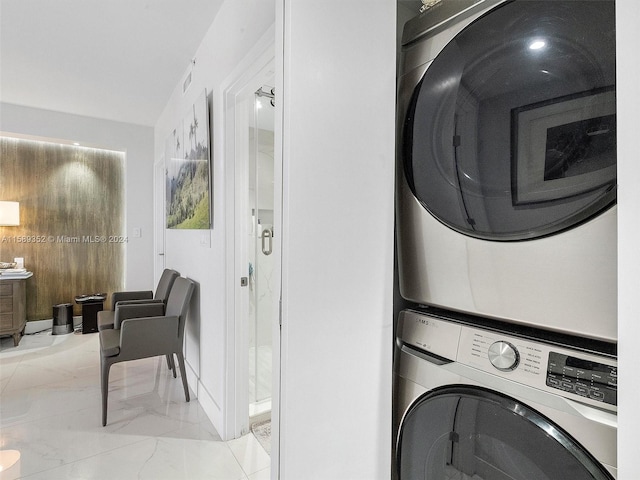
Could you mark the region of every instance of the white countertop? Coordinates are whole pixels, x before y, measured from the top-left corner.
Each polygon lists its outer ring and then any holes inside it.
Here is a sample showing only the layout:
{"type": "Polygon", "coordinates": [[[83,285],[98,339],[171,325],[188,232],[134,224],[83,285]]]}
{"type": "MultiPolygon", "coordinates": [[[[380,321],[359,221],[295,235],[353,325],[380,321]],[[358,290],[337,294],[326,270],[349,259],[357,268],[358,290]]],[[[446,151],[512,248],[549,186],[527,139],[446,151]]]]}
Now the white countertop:
{"type": "Polygon", "coordinates": [[[32,277],[33,273],[29,271],[18,269],[5,269],[0,271],[0,280],[21,279],[26,279],[32,277]]]}

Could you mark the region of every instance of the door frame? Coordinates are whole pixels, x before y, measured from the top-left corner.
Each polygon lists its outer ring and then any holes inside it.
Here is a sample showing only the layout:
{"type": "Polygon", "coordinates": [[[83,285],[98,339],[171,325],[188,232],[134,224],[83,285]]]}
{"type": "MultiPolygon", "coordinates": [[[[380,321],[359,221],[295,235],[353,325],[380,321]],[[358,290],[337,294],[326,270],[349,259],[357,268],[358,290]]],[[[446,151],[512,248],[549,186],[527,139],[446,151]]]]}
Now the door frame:
{"type": "Polygon", "coordinates": [[[166,232],[165,225],[166,199],[166,170],[164,154],[159,160],[154,163],[154,285],[157,285],[166,263],[165,256],[165,236],[166,232]]]}
{"type": "MultiPolygon", "coordinates": [[[[248,275],[247,266],[242,260],[247,258],[246,223],[246,200],[248,165],[236,162],[236,108],[242,96],[255,92],[263,83],[263,78],[275,76],[275,28],[271,27],[230,76],[228,82],[223,82],[222,97],[224,125],[225,215],[226,231],[225,235],[226,303],[226,361],[223,440],[237,438],[249,432],[248,365],[248,344],[245,332],[248,327],[247,309],[248,289],[240,284],[241,277],[248,275]]],[[[274,374],[280,374],[279,358],[274,352],[272,367],[274,374]]],[[[280,261],[279,248],[281,239],[274,239],[275,263],[280,261]]],[[[277,300],[280,296],[280,281],[276,281],[278,291],[274,293],[277,300]]],[[[274,211],[282,208],[281,204],[274,204],[274,211]]],[[[276,268],[274,273],[280,274],[280,268],[276,268]]],[[[276,203],[280,197],[276,194],[276,203]]],[[[273,301],[277,306],[280,301],[273,301]]],[[[280,161],[277,157],[274,162],[280,161]]]]}

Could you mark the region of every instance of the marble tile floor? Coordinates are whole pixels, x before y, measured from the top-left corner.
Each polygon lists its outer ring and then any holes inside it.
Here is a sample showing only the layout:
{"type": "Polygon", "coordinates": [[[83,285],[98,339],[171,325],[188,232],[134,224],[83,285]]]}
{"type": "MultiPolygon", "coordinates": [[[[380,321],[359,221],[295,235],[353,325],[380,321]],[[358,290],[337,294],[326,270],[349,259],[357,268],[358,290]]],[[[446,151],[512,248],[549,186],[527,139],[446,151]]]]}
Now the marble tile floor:
{"type": "Polygon", "coordinates": [[[180,378],[174,379],[162,357],[115,364],[111,370],[107,427],[101,427],[98,335],[74,333],[54,336],[49,332],[23,336],[19,347],[14,347],[12,337],[0,339],[0,460],[19,455],[19,459],[12,467],[0,472],[0,480],[26,479],[31,480],[105,479],[178,480],[263,480],[270,478],[270,457],[251,433],[233,441],[223,442],[193,395],[189,403],[185,402],[180,378]]]}

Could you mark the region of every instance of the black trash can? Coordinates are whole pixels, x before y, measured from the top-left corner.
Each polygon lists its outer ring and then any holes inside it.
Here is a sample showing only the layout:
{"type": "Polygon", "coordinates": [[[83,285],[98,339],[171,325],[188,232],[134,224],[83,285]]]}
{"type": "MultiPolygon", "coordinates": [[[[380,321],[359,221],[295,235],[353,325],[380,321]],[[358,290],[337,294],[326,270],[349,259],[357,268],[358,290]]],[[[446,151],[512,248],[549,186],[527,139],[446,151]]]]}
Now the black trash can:
{"type": "Polygon", "coordinates": [[[82,334],[98,332],[97,319],[98,312],[103,310],[103,304],[108,294],[102,293],[98,293],[91,295],[80,295],[75,298],[76,303],[82,305],[82,334]]]}
{"type": "Polygon", "coordinates": [[[70,303],[64,303],[53,306],[53,326],[52,333],[53,335],[66,334],[73,332],[74,328],[73,323],[73,305],[70,303]]]}

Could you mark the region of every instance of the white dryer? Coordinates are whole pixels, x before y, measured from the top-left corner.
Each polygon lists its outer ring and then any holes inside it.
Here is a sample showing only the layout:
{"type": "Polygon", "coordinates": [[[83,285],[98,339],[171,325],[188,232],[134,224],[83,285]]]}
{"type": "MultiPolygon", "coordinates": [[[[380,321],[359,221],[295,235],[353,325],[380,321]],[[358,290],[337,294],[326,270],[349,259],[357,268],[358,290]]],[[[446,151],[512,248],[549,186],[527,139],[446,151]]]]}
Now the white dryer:
{"type": "Polygon", "coordinates": [[[394,387],[396,434],[394,478],[401,480],[587,480],[610,480],[617,477],[616,448],[617,418],[617,361],[612,352],[597,352],[577,346],[550,342],[493,329],[463,323],[446,318],[404,310],[400,316],[395,354],[394,387]]]}
{"type": "Polygon", "coordinates": [[[414,303],[613,342],[617,341],[617,281],[615,35],[614,0],[443,0],[404,26],[398,86],[397,219],[400,293],[414,303]]]}

